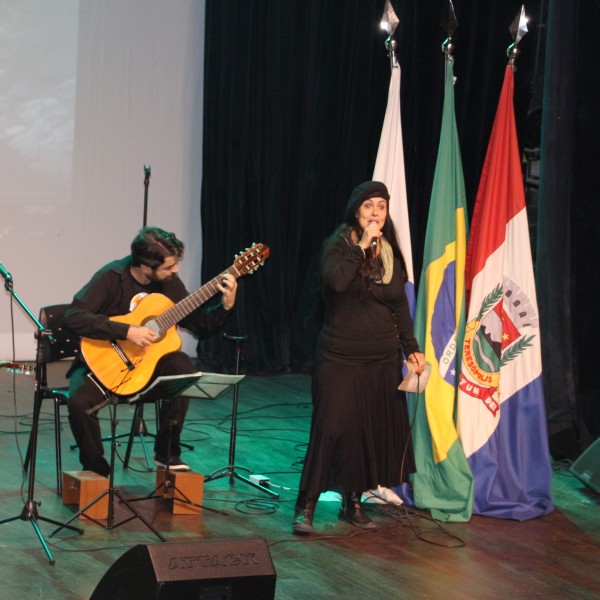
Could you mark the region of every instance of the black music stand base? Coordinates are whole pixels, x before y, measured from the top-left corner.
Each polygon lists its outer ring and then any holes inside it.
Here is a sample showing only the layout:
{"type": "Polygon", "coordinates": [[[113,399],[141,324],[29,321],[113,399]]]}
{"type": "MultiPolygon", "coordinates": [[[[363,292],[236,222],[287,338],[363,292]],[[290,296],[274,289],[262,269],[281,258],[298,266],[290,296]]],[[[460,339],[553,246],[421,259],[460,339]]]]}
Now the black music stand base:
{"type": "MultiPolygon", "coordinates": [[[[242,481],[264,492],[277,500],[279,498],[279,494],[259,484],[240,474],[236,471],[234,466],[227,467],[212,473],[205,477],[205,483],[225,477],[229,477],[230,486],[234,486],[235,479],[242,481]]],[[[236,468],[242,468],[241,466],[236,468]]]]}
{"type": "MultiPolygon", "coordinates": [[[[71,517],[67,524],[82,514],[89,520],[109,531],[110,531],[138,517],[142,522],[148,528],[158,537],[160,541],[165,542],[166,540],[144,517],[131,506],[130,501],[126,500],[117,488],[116,489],[111,483],[109,489],[105,491],[87,504],[71,517]],[[105,526],[101,521],[91,517],[85,513],[89,508],[99,502],[108,495],[109,499],[108,501],[109,511],[105,526]],[[114,500],[115,496],[120,502],[126,506],[132,514],[118,523],[114,524],[114,500]]],[[[65,525],[63,525],[50,533],[50,538],[60,531],[65,525]]]]}
{"type": "MultiPolygon", "coordinates": [[[[184,473],[190,471],[174,471],[169,468],[171,453],[171,429],[168,430],[169,435],[167,444],[166,467],[164,470],[165,476],[164,482],[159,485],[149,494],[142,497],[131,499],[130,502],[134,502],[157,499],[162,501],[169,500],[178,501],[204,510],[208,510],[223,515],[228,516],[227,512],[214,509],[192,502],[190,498],[186,495],[171,481],[170,474],[180,472],[184,473]],[[173,495],[169,494],[171,489],[173,490],[173,495]],[[180,494],[176,499],[175,493],[180,494]],[[164,490],[162,494],[160,492],[162,488],[164,490]]],[[[171,399],[167,399],[162,402],[169,402],[169,421],[171,421],[171,399]]],[[[139,406],[143,407],[143,400],[139,406]]]]}
{"type": "MultiPolygon", "coordinates": [[[[199,372],[195,373],[169,376],[160,376],[145,390],[141,392],[135,397],[130,399],[130,403],[137,403],[141,406],[146,403],[155,403],[159,401],[171,402],[173,398],[181,394],[199,381],[204,374],[199,372]]],[[[165,470],[165,482],[148,495],[140,498],[131,499],[130,502],[154,499],[170,499],[169,490],[171,487],[179,493],[184,502],[208,510],[227,515],[224,511],[220,511],[195,504],[180,491],[176,486],[172,485],[169,475],[172,472],[168,467],[170,460],[170,437],[167,449],[167,468],[165,470]],[[164,487],[164,494],[159,494],[160,489],[164,487]]],[[[170,411],[171,405],[168,406],[170,411]]]]}
{"type": "Polygon", "coordinates": [[[204,505],[195,503],[172,482],[170,478],[170,473],[185,472],[187,471],[172,471],[168,469],[164,469],[165,473],[165,481],[156,488],[147,496],[131,499],[130,502],[134,502],[141,501],[158,499],[159,500],[173,500],[182,503],[225,516],[229,516],[228,512],[211,508],[204,505]],[[173,489],[173,496],[170,495],[169,490],[173,489]],[[162,494],[159,493],[162,488],[164,490],[162,494]],[[178,497],[175,497],[175,493],[177,493],[178,497]]]}
{"type": "Polygon", "coordinates": [[[53,536],[70,523],[81,515],[110,531],[136,518],[140,519],[145,526],[149,529],[163,542],[167,540],[139,513],[135,510],[114,485],[114,470],[116,451],[116,447],[118,443],[116,436],[116,429],[118,422],[116,418],[116,398],[112,398],[109,407],[111,414],[111,453],[110,462],[109,485],[108,489],[103,492],[87,504],[71,517],[65,524],[60,526],[51,533],[49,537],[53,536]],[[89,516],[86,512],[89,508],[101,501],[108,494],[108,515],[105,525],[98,520],[89,516]],[[114,500],[115,496],[131,512],[130,516],[115,524],[114,521],[114,500]]]}

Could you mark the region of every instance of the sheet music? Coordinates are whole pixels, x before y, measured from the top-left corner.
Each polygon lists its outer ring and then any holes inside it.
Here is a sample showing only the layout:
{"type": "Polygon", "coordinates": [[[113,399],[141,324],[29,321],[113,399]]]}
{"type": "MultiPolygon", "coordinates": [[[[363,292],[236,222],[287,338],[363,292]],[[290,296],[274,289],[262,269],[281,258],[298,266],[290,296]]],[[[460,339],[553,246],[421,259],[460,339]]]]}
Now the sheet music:
{"type": "Polygon", "coordinates": [[[246,375],[232,375],[216,373],[203,373],[200,379],[186,390],[182,395],[193,398],[209,398],[214,399],[224,392],[232,386],[240,382],[246,375]]]}
{"type": "Polygon", "coordinates": [[[127,399],[129,403],[142,402],[151,402],[179,395],[202,398],[215,398],[231,386],[242,380],[245,375],[230,375],[211,373],[195,372],[197,373],[157,377],[145,390],[127,399]]]}

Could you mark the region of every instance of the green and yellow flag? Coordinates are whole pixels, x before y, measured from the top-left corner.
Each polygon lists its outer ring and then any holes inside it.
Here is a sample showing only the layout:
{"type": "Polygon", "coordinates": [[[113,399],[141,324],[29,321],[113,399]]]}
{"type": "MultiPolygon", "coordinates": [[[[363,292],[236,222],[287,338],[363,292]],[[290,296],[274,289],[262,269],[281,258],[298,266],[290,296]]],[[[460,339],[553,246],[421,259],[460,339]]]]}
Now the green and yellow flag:
{"type": "Polygon", "coordinates": [[[429,510],[434,518],[445,521],[468,521],[472,515],[473,495],[473,479],[470,468],[457,434],[455,413],[462,343],[465,324],[465,292],[464,277],[468,224],[464,183],[454,104],[453,58],[448,55],[446,59],[445,92],[439,147],[432,191],[415,319],[415,334],[428,362],[433,366],[424,394],[410,394],[409,401],[414,419],[412,430],[417,471],[413,478],[414,501],[417,507],[429,510]]]}

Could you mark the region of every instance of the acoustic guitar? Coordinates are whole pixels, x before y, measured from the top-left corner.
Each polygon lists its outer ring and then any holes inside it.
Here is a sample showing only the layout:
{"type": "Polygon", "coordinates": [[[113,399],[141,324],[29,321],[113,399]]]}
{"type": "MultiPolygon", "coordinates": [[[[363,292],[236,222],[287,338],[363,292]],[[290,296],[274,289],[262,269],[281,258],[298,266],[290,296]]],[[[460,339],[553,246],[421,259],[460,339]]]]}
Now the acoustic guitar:
{"type": "Polygon", "coordinates": [[[126,315],[111,317],[110,320],[131,325],[148,327],[157,333],[158,337],[151,346],[141,347],[127,340],[99,340],[88,338],[81,338],[81,352],[90,369],[100,383],[115,394],[125,396],[136,394],[147,386],[152,377],[158,362],[164,355],[181,349],[181,339],[177,331],[176,324],[219,292],[216,284],[221,282],[225,274],[231,274],[236,278],[253,273],[265,262],[269,255],[269,247],[259,242],[238,255],[232,266],[185,298],[175,304],[161,293],[149,294],[142,299],[134,310],[126,315]]]}

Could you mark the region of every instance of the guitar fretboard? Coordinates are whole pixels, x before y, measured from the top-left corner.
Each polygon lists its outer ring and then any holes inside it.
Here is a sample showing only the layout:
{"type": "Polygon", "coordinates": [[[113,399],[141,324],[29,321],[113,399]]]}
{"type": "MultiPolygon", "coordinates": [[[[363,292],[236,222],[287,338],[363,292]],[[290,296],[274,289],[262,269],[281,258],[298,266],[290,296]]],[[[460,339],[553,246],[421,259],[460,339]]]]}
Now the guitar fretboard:
{"type": "Polygon", "coordinates": [[[228,274],[233,275],[236,279],[241,276],[233,264],[225,271],[202,286],[197,290],[164,312],[156,318],[161,333],[166,331],[171,327],[175,325],[196,309],[214,296],[219,292],[217,284],[222,281],[224,275],[228,274]]]}

